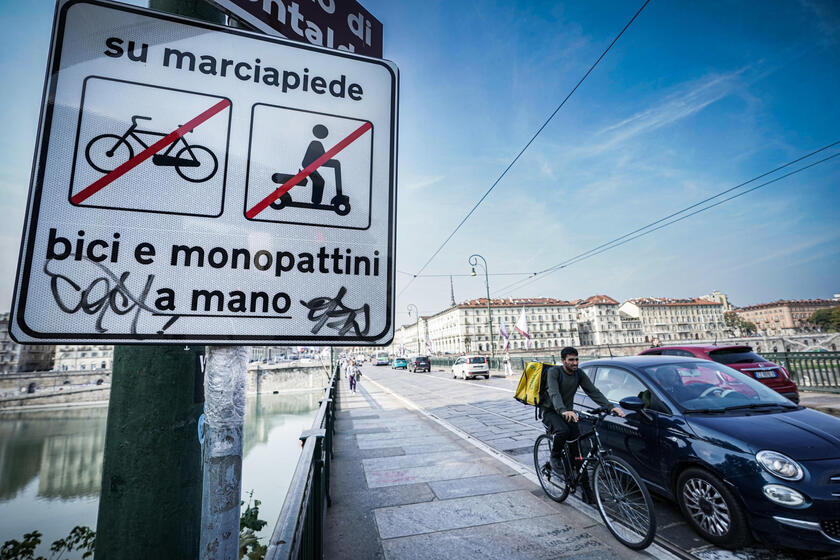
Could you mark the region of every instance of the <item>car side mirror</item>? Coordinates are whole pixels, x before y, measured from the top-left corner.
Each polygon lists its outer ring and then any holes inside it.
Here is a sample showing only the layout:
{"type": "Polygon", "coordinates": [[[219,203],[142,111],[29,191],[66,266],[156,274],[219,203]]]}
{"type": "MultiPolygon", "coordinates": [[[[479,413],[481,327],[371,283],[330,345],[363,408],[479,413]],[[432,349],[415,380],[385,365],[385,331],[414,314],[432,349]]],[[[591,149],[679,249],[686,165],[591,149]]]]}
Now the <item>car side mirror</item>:
{"type": "Polygon", "coordinates": [[[645,405],[641,398],[632,396],[622,399],[619,403],[620,407],[624,409],[634,411],[638,411],[643,409],[645,405]]]}

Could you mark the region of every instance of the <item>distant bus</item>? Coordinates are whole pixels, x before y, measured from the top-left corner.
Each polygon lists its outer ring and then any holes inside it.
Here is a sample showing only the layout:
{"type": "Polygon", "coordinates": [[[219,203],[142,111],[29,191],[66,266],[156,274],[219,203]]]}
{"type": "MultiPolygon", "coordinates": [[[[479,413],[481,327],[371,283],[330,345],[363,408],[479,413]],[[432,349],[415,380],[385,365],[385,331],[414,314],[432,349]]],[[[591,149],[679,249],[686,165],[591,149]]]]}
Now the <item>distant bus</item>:
{"type": "Polygon", "coordinates": [[[389,356],[387,351],[379,351],[374,354],[374,364],[377,366],[384,365],[388,366],[390,362],[389,360],[389,356]]]}

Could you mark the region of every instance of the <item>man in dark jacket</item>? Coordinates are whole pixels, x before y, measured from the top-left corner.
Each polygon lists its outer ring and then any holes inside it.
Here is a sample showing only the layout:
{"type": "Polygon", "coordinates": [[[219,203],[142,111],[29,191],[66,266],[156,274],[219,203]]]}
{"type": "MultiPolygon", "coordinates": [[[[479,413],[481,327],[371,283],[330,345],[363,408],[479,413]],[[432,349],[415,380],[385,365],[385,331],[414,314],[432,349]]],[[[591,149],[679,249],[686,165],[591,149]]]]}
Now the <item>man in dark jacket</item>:
{"type": "MultiPolygon", "coordinates": [[[[547,376],[548,392],[551,401],[550,405],[544,408],[542,421],[555,435],[550,460],[551,468],[557,472],[562,472],[561,451],[567,440],[577,438],[580,433],[577,423],[579,418],[577,414],[573,409],[575,393],[579,387],[600,406],[613,406],[582,370],[578,369],[579,359],[577,350],[572,347],[566,347],[561,350],[561,358],[562,366],[555,366],[549,369],[547,376]]],[[[611,411],[618,416],[625,417],[622,409],[614,406],[611,411]]]]}

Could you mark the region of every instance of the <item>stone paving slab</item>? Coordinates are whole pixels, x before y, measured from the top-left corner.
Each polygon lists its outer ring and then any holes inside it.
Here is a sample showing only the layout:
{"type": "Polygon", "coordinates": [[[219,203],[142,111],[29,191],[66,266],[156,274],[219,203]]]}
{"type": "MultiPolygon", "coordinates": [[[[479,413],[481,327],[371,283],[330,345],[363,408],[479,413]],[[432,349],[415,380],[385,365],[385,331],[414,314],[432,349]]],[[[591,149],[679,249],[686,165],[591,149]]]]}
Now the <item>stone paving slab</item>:
{"type": "Polygon", "coordinates": [[[441,463],[425,466],[369,472],[365,472],[367,483],[370,488],[434,481],[493,474],[498,472],[495,468],[481,462],[454,462],[441,463]]]}
{"type": "Polygon", "coordinates": [[[534,499],[533,495],[524,490],[510,492],[468,497],[377,509],[374,513],[381,537],[385,539],[488,524],[554,514],[555,510],[546,504],[534,499]]]}
{"type": "Polygon", "coordinates": [[[473,455],[465,451],[440,451],[436,452],[414,455],[406,455],[395,457],[382,458],[363,460],[363,466],[366,472],[371,472],[400,469],[433,465],[442,463],[455,462],[459,463],[468,462],[473,455]]]}
{"type": "Polygon", "coordinates": [[[581,531],[567,522],[564,515],[557,514],[543,517],[457,529],[449,531],[392,539],[382,542],[386,557],[407,560],[439,560],[493,558],[513,560],[544,560],[570,558],[577,560],[611,560],[623,557],[608,548],[589,532],[581,531]]]}
{"type": "Polygon", "coordinates": [[[479,495],[523,489],[532,489],[533,485],[528,481],[519,476],[492,475],[468,478],[430,482],[428,485],[437,497],[442,500],[460,497],[479,495]]]}

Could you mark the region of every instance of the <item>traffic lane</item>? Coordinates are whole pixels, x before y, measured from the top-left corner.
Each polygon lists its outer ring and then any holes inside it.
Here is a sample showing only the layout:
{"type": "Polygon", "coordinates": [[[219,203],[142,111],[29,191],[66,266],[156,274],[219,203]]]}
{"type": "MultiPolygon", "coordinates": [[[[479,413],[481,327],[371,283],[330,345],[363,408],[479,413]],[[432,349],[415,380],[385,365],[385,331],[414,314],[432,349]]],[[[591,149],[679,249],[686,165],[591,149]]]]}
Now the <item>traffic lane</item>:
{"type": "MultiPolygon", "coordinates": [[[[535,437],[544,431],[541,422],[534,419],[534,408],[522,405],[512,398],[518,379],[493,377],[489,380],[470,380],[452,379],[450,372],[412,373],[388,369],[388,374],[376,375],[376,380],[424,409],[529,468],[533,469],[533,444],[535,437]]],[[[757,546],[746,548],[733,552],[718,548],[701,538],[686,524],[677,505],[669,500],[654,495],[658,528],[657,535],[673,545],[698,557],[710,560],[809,560],[819,558],[827,560],[836,556],[823,554],[774,549],[757,546]]]]}

